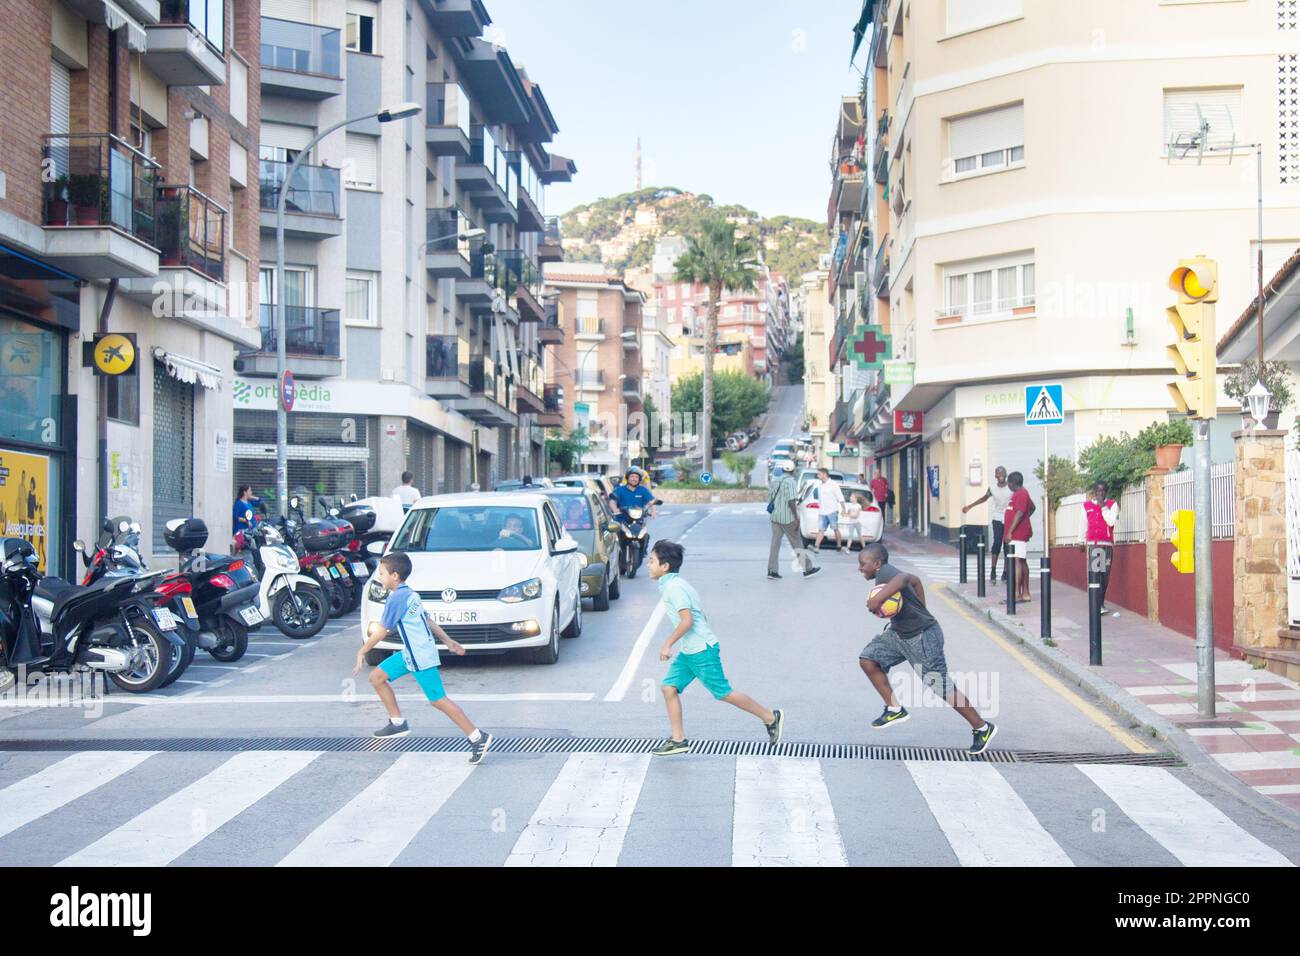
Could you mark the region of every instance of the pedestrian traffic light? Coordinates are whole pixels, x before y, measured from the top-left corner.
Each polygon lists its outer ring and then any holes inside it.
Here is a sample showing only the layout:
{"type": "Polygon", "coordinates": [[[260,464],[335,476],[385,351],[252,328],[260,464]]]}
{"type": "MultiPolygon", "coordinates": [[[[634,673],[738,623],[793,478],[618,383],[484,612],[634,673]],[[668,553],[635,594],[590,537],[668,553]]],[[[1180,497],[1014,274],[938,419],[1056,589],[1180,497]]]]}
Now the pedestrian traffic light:
{"type": "Polygon", "coordinates": [[[1178,293],[1178,303],[1166,309],[1167,319],[1175,332],[1175,340],[1167,349],[1167,354],[1179,377],[1167,385],[1177,410],[1193,418],[1210,419],[1217,415],[1217,362],[1214,303],[1218,298],[1217,263],[1201,256],[1180,261],[1169,277],[1169,287],[1178,293]]]}
{"type": "Polygon", "coordinates": [[[1172,520],[1175,529],[1172,540],[1174,550],[1170,561],[1179,572],[1184,574],[1195,573],[1194,550],[1195,512],[1189,509],[1181,509],[1173,513],[1172,520]]]}

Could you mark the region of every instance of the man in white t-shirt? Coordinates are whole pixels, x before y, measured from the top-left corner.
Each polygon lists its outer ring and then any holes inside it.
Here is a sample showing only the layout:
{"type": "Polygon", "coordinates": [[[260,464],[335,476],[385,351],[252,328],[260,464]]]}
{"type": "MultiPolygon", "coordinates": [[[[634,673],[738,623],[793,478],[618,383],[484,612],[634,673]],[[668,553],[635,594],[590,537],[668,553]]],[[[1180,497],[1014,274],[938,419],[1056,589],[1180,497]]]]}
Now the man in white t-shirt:
{"type": "Polygon", "coordinates": [[[821,467],[818,471],[818,479],[808,492],[819,504],[819,527],[814,546],[815,553],[821,548],[824,536],[828,530],[834,529],[837,547],[843,551],[843,541],[839,526],[839,516],[844,506],[844,497],[839,485],[830,478],[828,469],[821,467]]]}
{"type": "Polygon", "coordinates": [[[401,474],[401,484],[392,492],[392,496],[397,499],[402,506],[404,511],[408,511],[422,496],[418,489],[413,486],[413,473],[406,471],[401,474]]]}
{"type": "MultiPolygon", "coordinates": [[[[995,484],[989,486],[984,495],[962,508],[963,514],[986,501],[992,500],[992,542],[989,553],[991,557],[990,581],[997,581],[997,562],[1003,546],[1004,528],[1003,515],[1010,501],[1011,489],[1007,483],[1007,473],[1005,467],[997,466],[994,473],[995,484]]],[[[1004,562],[1003,581],[1007,578],[1007,570],[1004,562]]]]}

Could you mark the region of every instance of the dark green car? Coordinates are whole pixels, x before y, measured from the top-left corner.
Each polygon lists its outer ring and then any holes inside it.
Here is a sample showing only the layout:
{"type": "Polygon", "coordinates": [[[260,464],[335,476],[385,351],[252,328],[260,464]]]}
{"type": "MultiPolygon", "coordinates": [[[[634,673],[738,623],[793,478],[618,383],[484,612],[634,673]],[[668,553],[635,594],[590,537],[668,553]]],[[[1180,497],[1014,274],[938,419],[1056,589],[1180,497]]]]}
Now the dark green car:
{"type": "Polygon", "coordinates": [[[613,525],[613,517],[599,495],[590,488],[557,487],[544,489],[540,492],[553,501],[566,532],[578,542],[580,553],[586,554],[587,564],[580,572],[580,595],[593,601],[593,611],[609,610],[611,600],[620,597],[618,565],[618,537],[613,525]]]}

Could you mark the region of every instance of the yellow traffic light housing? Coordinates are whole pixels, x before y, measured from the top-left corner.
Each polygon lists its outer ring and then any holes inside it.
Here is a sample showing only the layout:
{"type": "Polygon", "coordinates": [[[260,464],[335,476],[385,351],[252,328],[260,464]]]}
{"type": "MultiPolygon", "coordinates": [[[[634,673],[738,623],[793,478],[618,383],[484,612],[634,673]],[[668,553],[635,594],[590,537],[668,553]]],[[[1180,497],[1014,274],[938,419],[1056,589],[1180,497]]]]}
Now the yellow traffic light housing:
{"type": "Polygon", "coordinates": [[[1217,262],[1202,256],[1179,260],[1169,279],[1169,287],[1179,294],[1179,302],[1183,304],[1194,303],[1212,303],[1218,301],[1218,287],[1217,262]]]}
{"type": "Polygon", "coordinates": [[[1187,574],[1195,572],[1194,551],[1195,512],[1186,508],[1173,512],[1172,521],[1175,529],[1172,540],[1174,550],[1170,560],[1179,573],[1187,574]]]}

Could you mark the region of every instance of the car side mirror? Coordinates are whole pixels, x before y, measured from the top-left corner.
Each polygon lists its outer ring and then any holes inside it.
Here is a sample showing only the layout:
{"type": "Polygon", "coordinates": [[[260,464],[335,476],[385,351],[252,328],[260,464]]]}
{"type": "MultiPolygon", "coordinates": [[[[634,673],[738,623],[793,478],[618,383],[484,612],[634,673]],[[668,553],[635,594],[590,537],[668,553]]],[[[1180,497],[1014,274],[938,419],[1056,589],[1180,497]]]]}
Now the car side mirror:
{"type": "Polygon", "coordinates": [[[554,555],[560,555],[573,553],[578,551],[579,546],[577,541],[571,537],[566,536],[559,539],[556,544],[551,553],[554,555]]]}

